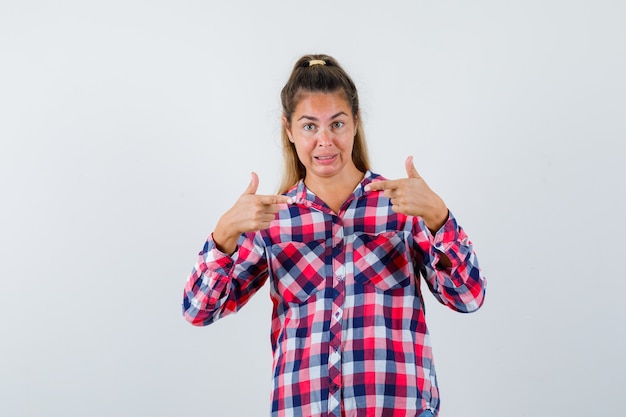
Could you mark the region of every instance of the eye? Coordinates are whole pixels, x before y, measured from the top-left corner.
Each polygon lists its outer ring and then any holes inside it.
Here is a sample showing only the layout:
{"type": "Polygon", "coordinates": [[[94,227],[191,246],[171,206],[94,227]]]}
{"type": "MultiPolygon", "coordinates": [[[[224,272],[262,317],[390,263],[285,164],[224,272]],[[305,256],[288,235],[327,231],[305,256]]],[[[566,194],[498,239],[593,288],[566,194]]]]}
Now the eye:
{"type": "Polygon", "coordinates": [[[307,131],[311,131],[315,129],[315,125],[310,123],[309,124],[305,124],[303,127],[304,130],[307,131]]]}
{"type": "Polygon", "coordinates": [[[336,129],[340,128],[344,126],[344,122],[340,121],[335,121],[337,122],[333,122],[332,127],[332,128],[336,129]]]}

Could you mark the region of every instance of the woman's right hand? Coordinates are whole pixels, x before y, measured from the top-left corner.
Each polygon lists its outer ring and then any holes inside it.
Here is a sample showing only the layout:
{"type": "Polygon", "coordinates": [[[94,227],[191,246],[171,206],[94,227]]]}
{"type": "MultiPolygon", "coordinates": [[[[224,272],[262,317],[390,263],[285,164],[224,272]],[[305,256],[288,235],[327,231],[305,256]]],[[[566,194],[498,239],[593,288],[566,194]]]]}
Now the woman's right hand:
{"type": "Polygon", "coordinates": [[[242,233],[251,232],[266,229],[275,218],[275,216],[281,209],[280,204],[292,204],[291,198],[283,195],[256,195],[259,182],[258,175],[252,171],[250,183],[244,192],[234,205],[221,217],[213,233],[213,239],[218,249],[229,255],[236,251],[238,239],[242,233]]]}

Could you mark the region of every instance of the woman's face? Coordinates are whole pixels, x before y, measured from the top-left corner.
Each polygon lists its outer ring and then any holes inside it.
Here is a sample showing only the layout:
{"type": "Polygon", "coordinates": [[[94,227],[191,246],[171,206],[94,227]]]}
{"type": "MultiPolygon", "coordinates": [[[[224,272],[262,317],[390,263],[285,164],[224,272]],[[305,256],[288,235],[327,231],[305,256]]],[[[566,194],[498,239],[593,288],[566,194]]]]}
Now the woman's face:
{"type": "Polygon", "coordinates": [[[311,92],[303,93],[292,115],[291,121],[283,120],[290,141],[294,144],[300,162],[306,167],[306,180],[318,180],[324,178],[339,178],[351,175],[356,171],[352,158],[352,150],[357,129],[355,117],[352,113],[351,108],[342,91],[331,93],[311,92]]]}

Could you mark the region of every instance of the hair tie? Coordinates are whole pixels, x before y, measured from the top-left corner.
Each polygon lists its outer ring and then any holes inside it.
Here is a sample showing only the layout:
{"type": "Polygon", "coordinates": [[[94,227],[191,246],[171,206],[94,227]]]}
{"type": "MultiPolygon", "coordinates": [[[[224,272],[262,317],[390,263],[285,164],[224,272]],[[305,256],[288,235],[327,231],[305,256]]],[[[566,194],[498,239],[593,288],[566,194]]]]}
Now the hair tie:
{"type": "Polygon", "coordinates": [[[326,65],[326,61],[317,59],[314,59],[309,61],[309,68],[310,66],[321,65],[326,65]]]}

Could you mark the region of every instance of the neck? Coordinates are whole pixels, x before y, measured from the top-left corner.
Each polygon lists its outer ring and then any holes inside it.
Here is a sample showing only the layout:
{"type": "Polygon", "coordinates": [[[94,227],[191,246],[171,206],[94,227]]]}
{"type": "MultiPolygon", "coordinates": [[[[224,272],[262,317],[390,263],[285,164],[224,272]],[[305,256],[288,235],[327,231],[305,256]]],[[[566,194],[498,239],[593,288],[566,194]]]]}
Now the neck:
{"type": "Polygon", "coordinates": [[[306,176],[304,180],[305,186],[315,194],[319,198],[323,201],[336,213],[353,192],[358,184],[363,180],[364,173],[355,168],[350,172],[340,177],[314,177],[306,176]]]}

